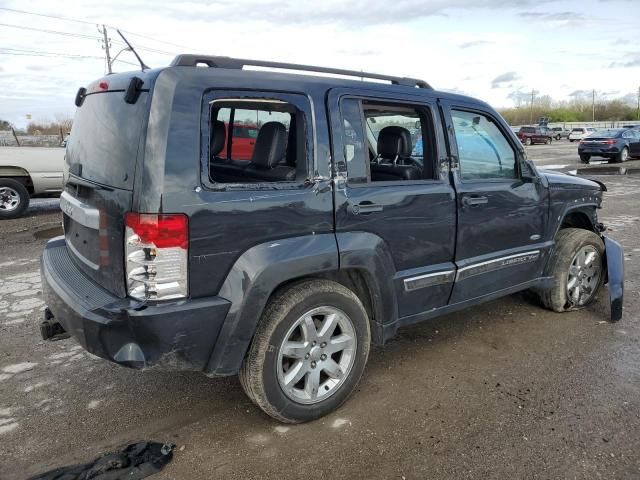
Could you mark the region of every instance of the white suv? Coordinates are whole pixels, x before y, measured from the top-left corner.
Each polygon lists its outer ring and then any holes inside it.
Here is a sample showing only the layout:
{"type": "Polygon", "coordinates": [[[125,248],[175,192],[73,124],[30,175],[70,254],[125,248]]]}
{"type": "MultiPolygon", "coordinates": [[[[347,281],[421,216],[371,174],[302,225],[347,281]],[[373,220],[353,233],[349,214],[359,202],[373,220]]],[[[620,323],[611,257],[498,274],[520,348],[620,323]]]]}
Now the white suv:
{"type": "Polygon", "coordinates": [[[572,142],[583,139],[583,138],[596,131],[596,129],[591,127],[577,127],[573,128],[569,134],[568,139],[572,142]]]}

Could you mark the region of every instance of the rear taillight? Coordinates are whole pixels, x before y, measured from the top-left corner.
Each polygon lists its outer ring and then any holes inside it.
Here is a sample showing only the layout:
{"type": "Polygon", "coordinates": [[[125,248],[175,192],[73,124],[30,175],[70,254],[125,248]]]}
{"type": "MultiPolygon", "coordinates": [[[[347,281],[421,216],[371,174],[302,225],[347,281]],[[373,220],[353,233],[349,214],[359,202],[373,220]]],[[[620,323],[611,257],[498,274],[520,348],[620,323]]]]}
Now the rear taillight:
{"type": "Polygon", "coordinates": [[[612,139],[608,139],[603,142],[605,144],[612,145],[616,143],[616,140],[612,139]]]}
{"type": "Polygon", "coordinates": [[[188,216],[181,214],[154,214],[126,213],[125,218],[125,236],[126,272],[128,295],[139,300],[160,300],[182,298],[188,296],[188,269],[187,265],[188,245],[188,216]]]}

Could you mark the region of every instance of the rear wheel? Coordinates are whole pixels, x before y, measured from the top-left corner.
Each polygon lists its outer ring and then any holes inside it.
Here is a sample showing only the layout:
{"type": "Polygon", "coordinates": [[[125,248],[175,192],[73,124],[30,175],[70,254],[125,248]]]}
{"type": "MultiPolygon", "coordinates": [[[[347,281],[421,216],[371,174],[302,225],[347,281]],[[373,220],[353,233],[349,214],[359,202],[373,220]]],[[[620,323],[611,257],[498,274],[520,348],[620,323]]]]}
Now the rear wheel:
{"type": "Polygon", "coordinates": [[[528,137],[526,138],[524,143],[528,146],[532,144],[532,141],[530,137],[528,137]]]}
{"type": "Polygon", "coordinates": [[[23,214],[29,204],[30,196],[25,186],[16,180],[9,178],[0,178],[0,219],[6,219],[15,218],[23,214]]]}
{"type": "Polygon", "coordinates": [[[617,163],[621,163],[627,161],[629,157],[629,151],[627,147],[624,147],[620,152],[613,160],[617,163]]]}
{"type": "Polygon", "coordinates": [[[569,140],[572,144],[575,140],[573,139],[569,139],[569,140]]]}
{"type": "Polygon", "coordinates": [[[543,291],[539,291],[540,298],[545,307],[557,312],[579,309],[591,303],[595,298],[599,289],[604,281],[603,265],[604,253],[604,246],[600,237],[592,231],[573,228],[568,228],[559,231],[556,237],[556,244],[555,249],[549,261],[548,274],[553,279],[551,287],[543,291]]]}
{"type": "Polygon", "coordinates": [[[545,144],[548,145],[552,143],[552,139],[551,137],[547,137],[545,141],[545,144]]]}
{"type": "Polygon", "coordinates": [[[580,159],[582,163],[589,163],[590,159],[590,155],[586,154],[580,154],[580,159]]]}
{"type": "Polygon", "coordinates": [[[316,419],[329,413],[340,406],[354,390],[364,370],[370,348],[370,329],[367,314],[358,297],[343,285],[328,280],[307,280],[294,285],[276,295],[266,307],[248,354],[240,371],[240,381],[245,391],[254,403],[270,416],[285,423],[298,423],[316,419]]]}

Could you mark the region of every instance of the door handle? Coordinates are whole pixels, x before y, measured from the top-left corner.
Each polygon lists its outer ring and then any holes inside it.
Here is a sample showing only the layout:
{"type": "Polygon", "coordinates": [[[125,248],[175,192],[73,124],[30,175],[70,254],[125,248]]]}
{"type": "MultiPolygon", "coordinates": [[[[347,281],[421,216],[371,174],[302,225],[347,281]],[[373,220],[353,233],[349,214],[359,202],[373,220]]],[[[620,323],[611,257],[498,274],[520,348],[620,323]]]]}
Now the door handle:
{"type": "Polygon", "coordinates": [[[488,197],[484,196],[466,196],[461,199],[463,200],[462,201],[463,207],[472,207],[487,204],[488,202],[488,197]]]}
{"type": "Polygon", "coordinates": [[[368,201],[365,201],[358,204],[352,204],[350,208],[352,213],[355,215],[364,214],[375,212],[383,211],[383,206],[378,204],[373,203],[368,201]]]}

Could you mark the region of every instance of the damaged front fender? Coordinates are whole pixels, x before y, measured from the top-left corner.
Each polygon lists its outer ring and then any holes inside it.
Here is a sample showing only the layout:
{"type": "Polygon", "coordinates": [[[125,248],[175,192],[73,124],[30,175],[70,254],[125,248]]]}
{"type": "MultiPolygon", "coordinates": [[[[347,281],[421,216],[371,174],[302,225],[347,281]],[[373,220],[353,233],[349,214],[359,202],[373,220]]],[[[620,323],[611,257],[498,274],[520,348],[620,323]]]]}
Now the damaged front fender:
{"type": "Polygon", "coordinates": [[[607,276],[611,313],[610,322],[616,322],[622,318],[623,306],[624,282],[624,252],[621,244],[603,235],[602,237],[605,245],[605,258],[607,270],[607,276]]]}

